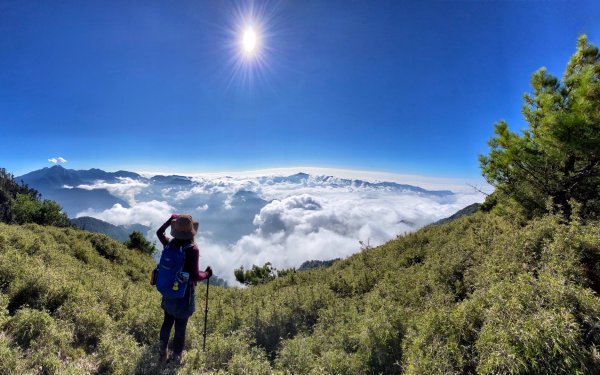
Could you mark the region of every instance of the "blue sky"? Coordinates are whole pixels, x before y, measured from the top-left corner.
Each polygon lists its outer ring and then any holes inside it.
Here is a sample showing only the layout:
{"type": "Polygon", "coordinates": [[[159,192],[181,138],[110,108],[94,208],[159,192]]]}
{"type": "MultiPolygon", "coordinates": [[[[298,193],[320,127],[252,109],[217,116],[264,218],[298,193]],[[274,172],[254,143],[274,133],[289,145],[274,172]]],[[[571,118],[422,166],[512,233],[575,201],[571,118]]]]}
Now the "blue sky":
{"type": "Polygon", "coordinates": [[[545,65],[551,73],[560,76],[580,34],[585,32],[593,44],[600,45],[600,1],[270,1],[266,2],[188,1],[0,1],[0,166],[17,175],[49,165],[48,158],[63,157],[68,161],[65,167],[196,172],[306,166],[346,168],[451,177],[479,177],[478,154],[485,153],[494,123],[504,118],[515,131],[526,126],[521,117],[522,94],[528,91],[531,73],[545,65]],[[240,55],[239,39],[250,22],[256,30],[259,42],[258,55],[247,57],[240,55]]]}

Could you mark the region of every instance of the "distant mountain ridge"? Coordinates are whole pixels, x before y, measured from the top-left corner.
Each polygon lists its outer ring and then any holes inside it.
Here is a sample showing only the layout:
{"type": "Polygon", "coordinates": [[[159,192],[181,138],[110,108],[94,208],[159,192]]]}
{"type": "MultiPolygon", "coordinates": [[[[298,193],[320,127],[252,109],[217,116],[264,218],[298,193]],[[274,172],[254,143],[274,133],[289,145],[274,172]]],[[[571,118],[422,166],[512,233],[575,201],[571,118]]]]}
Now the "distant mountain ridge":
{"type": "Polygon", "coordinates": [[[52,167],[48,167],[28,173],[24,175],[15,178],[19,181],[23,181],[31,186],[40,186],[56,188],[66,186],[75,186],[90,183],[101,180],[111,183],[119,182],[119,178],[143,179],[142,176],[134,172],[123,171],[111,172],[106,172],[100,169],[94,168],[87,170],[81,170],[67,169],[58,165],[52,167]]]}
{"type": "Polygon", "coordinates": [[[443,196],[455,194],[449,190],[429,190],[416,186],[405,184],[401,184],[394,182],[370,182],[358,179],[354,179],[338,178],[333,176],[323,175],[311,175],[301,172],[290,176],[264,177],[259,178],[262,182],[267,184],[272,181],[275,184],[287,183],[313,185],[325,185],[333,187],[361,188],[384,189],[402,191],[411,191],[411,192],[443,196]]]}
{"type": "MultiPolygon", "coordinates": [[[[101,180],[107,183],[118,183],[124,178],[128,178],[142,182],[166,185],[190,185],[195,182],[191,177],[180,175],[156,175],[148,178],[134,172],[120,170],[116,172],[108,172],[95,168],[84,170],[67,169],[61,166],[53,166],[30,172],[21,176],[16,177],[17,181],[22,181],[35,188],[50,188],[54,189],[67,187],[75,187],[86,184],[91,184],[101,180]]],[[[371,182],[359,179],[348,179],[325,175],[311,175],[301,172],[289,176],[259,177],[259,182],[267,184],[285,184],[326,185],[334,187],[375,188],[380,188],[407,191],[437,195],[450,195],[454,193],[449,190],[429,190],[416,186],[391,182],[371,182]]]]}
{"type": "Polygon", "coordinates": [[[86,216],[70,219],[71,223],[77,228],[91,232],[105,234],[117,241],[123,242],[129,239],[129,234],[135,231],[145,234],[152,228],[140,224],[122,225],[114,225],[92,217],[84,217],[86,216]]]}
{"type": "Polygon", "coordinates": [[[49,199],[57,201],[63,208],[69,217],[75,217],[77,213],[84,211],[90,208],[90,202],[93,203],[94,208],[101,210],[108,209],[116,204],[120,204],[124,207],[130,207],[127,201],[113,195],[108,191],[104,189],[84,189],[76,187],[81,185],[92,184],[100,180],[110,183],[114,183],[118,182],[120,178],[141,178],[140,174],[124,171],[119,171],[112,173],[95,168],[87,170],[79,170],[67,169],[61,166],[53,166],[34,171],[15,178],[19,182],[23,182],[39,191],[44,199],[49,199]]]}
{"type": "MultiPolygon", "coordinates": [[[[206,194],[230,194],[221,189],[236,178],[226,177],[215,181],[179,175],[158,175],[146,177],[134,172],[125,171],[109,172],[96,168],[85,170],[67,169],[59,165],[38,170],[16,177],[16,181],[22,181],[42,194],[43,198],[57,201],[71,218],[85,213],[89,210],[100,211],[109,209],[118,204],[125,208],[130,208],[130,202],[134,195],[129,196],[119,193],[118,185],[137,184],[145,187],[139,191],[139,197],[143,200],[161,200],[165,191],[174,190],[183,192],[193,189],[204,189],[206,194]]],[[[382,190],[401,193],[406,192],[443,198],[455,194],[448,190],[427,190],[420,187],[392,182],[373,182],[357,179],[347,179],[324,175],[312,175],[302,172],[287,176],[262,176],[248,182],[249,190],[260,190],[260,185],[287,185],[305,187],[341,188],[349,190],[382,190]]],[[[247,213],[250,217],[248,224],[241,232],[246,232],[251,229],[252,218],[259,208],[268,203],[258,195],[256,191],[247,191],[240,189],[231,196],[232,200],[241,199],[245,202],[253,202],[247,213]]],[[[220,227],[215,224],[221,218],[227,217],[230,213],[226,210],[218,213],[214,226],[208,225],[210,231],[219,231],[220,227]]],[[[210,210],[218,206],[207,201],[193,206],[200,207],[207,203],[210,210]]],[[[180,209],[190,209],[185,207],[174,207],[180,209]]],[[[181,200],[189,203],[184,196],[181,200]]]]}

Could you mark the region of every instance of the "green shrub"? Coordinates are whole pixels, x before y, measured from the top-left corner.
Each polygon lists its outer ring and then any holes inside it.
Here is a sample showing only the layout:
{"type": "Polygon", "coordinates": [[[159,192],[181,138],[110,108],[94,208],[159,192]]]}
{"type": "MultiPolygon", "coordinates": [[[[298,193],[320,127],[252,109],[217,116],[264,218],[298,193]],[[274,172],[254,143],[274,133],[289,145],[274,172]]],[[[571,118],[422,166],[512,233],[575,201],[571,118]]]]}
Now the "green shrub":
{"type": "Polygon", "coordinates": [[[138,363],[142,355],[142,351],[133,338],[129,335],[111,332],[107,332],[102,336],[98,348],[99,374],[133,374],[138,363]]]}
{"type": "Polygon", "coordinates": [[[440,374],[461,374],[465,366],[464,353],[461,347],[460,328],[450,320],[451,310],[447,309],[437,309],[424,312],[418,316],[408,330],[406,340],[404,344],[404,354],[405,374],[435,373],[440,374]]]}
{"type": "Polygon", "coordinates": [[[57,313],[64,320],[72,322],[74,327],[74,339],[77,346],[82,346],[88,351],[94,350],[99,343],[102,336],[112,327],[113,323],[102,304],[98,304],[93,301],[78,299],[64,305],[57,313]]]}
{"type": "Polygon", "coordinates": [[[5,322],[9,319],[8,308],[9,299],[7,295],[3,294],[0,291],[0,329],[4,326],[5,322]]]}
{"type": "Polygon", "coordinates": [[[267,283],[275,279],[277,275],[276,270],[272,267],[271,263],[267,262],[262,266],[253,265],[250,270],[244,270],[244,267],[242,266],[238,269],[234,269],[234,274],[238,282],[244,285],[258,285],[262,284],[267,283]]]}
{"type": "Polygon", "coordinates": [[[45,311],[41,311],[27,308],[24,308],[17,311],[15,315],[7,322],[8,333],[12,336],[18,345],[24,349],[45,347],[48,348],[62,348],[70,344],[72,335],[70,331],[66,326],[59,324],[45,311]]]}
{"type": "Polygon", "coordinates": [[[157,294],[153,295],[145,292],[138,292],[138,299],[136,303],[124,313],[118,324],[123,330],[128,332],[135,338],[138,343],[148,345],[154,343],[157,339],[163,318],[163,311],[159,308],[160,304],[157,294]]]}
{"type": "Polygon", "coordinates": [[[78,243],[77,245],[73,247],[73,253],[76,258],[84,263],[90,263],[90,262],[92,258],[93,257],[91,253],[92,249],[91,250],[90,246],[85,246],[85,243],[78,243]]]}
{"type": "Polygon", "coordinates": [[[360,356],[356,354],[350,354],[341,350],[330,350],[321,354],[312,365],[311,374],[365,374],[369,372],[366,364],[360,356]]]}
{"type": "Polygon", "coordinates": [[[301,375],[310,373],[310,364],[312,364],[316,358],[313,340],[309,337],[303,335],[299,335],[291,339],[286,340],[282,342],[282,347],[278,354],[276,362],[276,367],[281,370],[284,370],[288,373],[301,375]]]}
{"type": "Polygon", "coordinates": [[[49,200],[39,200],[38,198],[28,194],[17,193],[12,206],[13,215],[13,219],[17,224],[32,223],[36,223],[42,225],[50,225],[62,227],[66,227],[70,225],[68,217],[62,210],[62,207],[56,202],[49,200]]]}
{"type": "Polygon", "coordinates": [[[19,357],[18,352],[15,348],[11,347],[11,343],[5,335],[0,332],[0,374],[12,375],[16,375],[22,373],[19,369],[19,357]]]}
{"type": "Polygon", "coordinates": [[[53,271],[45,269],[39,269],[31,275],[23,276],[22,279],[12,285],[11,298],[9,306],[9,311],[14,311],[18,309],[22,306],[28,306],[35,309],[46,310],[52,313],[58,309],[63,304],[72,297],[72,281],[67,279],[62,275],[58,274],[53,271]]]}
{"type": "Polygon", "coordinates": [[[122,245],[119,244],[105,235],[95,234],[90,234],[90,241],[95,250],[101,255],[106,258],[110,260],[121,260],[122,256],[122,245]]]}
{"type": "Polygon", "coordinates": [[[586,348],[581,345],[581,328],[572,312],[562,307],[560,302],[548,303],[560,296],[553,296],[554,292],[561,295],[565,290],[556,290],[556,285],[548,288],[543,284],[553,282],[552,278],[535,279],[524,276],[512,282],[499,285],[490,290],[489,307],[486,312],[486,318],[477,339],[475,346],[480,358],[477,370],[481,374],[499,373],[568,373],[585,372],[586,357],[590,354],[586,348]]]}
{"type": "Polygon", "coordinates": [[[33,367],[38,369],[42,374],[55,375],[62,375],[62,368],[60,359],[56,357],[56,353],[39,351],[34,355],[33,362],[33,367]]]}
{"type": "Polygon", "coordinates": [[[365,318],[359,327],[360,331],[360,344],[359,351],[367,358],[369,369],[376,373],[382,373],[389,374],[400,373],[400,365],[402,357],[402,352],[401,348],[404,332],[404,328],[400,322],[400,318],[396,310],[389,308],[390,309],[373,310],[365,313],[365,318]]]}
{"type": "Polygon", "coordinates": [[[0,291],[7,292],[13,284],[23,273],[23,267],[20,265],[25,262],[22,255],[12,249],[4,248],[0,254],[0,291]]]}
{"type": "Polygon", "coordinates": [[[228,363],[227,370],[228,374],[241,375],[258,375],[262,374],[269,375],[273,373],[273,371],[264,353],[259,350],[252,350],[245,353],[235,353],[228,363]]]}
{"type": "Polygon", "coordinates": [[[252,296],[246,308],[242,302],[240,307],[244,313],[245,323],[249,328],[248,332],[251,334],[256,345],[265,350],[270,360],[274,359],[277,351],[282,340],[291,338],[302,332],[309,332],[313,330],[318,319],[319,311],[324,305],[324,299],[333,297],[329,291],[324,291],[309,285],[287,286],[278,286],[278,281],[274,281],[273,286],[278,287],[277,293],[265,294],[270,289],[267,285],[264,291],[261,286],[252,287],[257,296],[252,296]]]}
{"type": "Polygon", "coordinates": [[[235,355],[243,355],[248,349],[248,345],[251,341],[249,340],[248,336],[243,333],[238,331],[229,336],[211,335],[207,337],[207,349],[204,355],[204,368],[211,370],[226,370],[229,362],[235,355]]]}

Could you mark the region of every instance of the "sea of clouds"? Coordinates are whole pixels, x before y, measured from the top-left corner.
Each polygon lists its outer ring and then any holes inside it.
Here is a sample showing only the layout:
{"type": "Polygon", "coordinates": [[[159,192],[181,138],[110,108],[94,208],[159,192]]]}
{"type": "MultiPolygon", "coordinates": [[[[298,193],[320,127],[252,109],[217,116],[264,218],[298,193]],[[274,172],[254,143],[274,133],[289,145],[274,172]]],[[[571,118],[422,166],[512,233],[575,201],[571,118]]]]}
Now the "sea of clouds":
{"type": "Polygon", "coordinates": [[[324,260],[346,257],[362,249],[359,241],[374,246],[448,216],[470,204],[483,201],[484,196],[466,184],[448,180],[420,179],[420,185],[432,188],[447,186],[453,191],[435,193],[392,184],[370,183],[365,180],[352,180],[324,175],[299,175],[294,176],[260,175],[178,177],[164,180],[122,178],[111,184],[102,181],[77,187],[85,189],[106,189],[113,195],[129,203],[128,208],[118,203],[106,210],[87,209],[76,216],[91,216],[116,225],[138,223],[154,228],[148,234],[149,239],[155,239],[154,231],[173,213],[191,213],[200,223],[200,231],[196,239],[201,251],[201,268],[210,264],[218,275],[234,285],[233,269],[243,266],[247,268],[254,264],[261,265],[270,261],[277,269],[297,267],[306,260],[324,260]]]}

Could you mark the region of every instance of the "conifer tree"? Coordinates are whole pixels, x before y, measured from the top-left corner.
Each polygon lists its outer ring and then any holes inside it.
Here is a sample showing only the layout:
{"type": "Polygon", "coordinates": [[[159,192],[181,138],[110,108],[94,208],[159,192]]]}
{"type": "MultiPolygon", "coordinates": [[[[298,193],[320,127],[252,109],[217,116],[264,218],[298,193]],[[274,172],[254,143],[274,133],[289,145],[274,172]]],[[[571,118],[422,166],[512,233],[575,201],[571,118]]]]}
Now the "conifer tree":
{"type": "Polygon", "coordinates": [[[532,216],[545,213],[549,201],[554,209],[562,211],[568,218],[571,214],[570,200],[574,200],[581,204],[580,216],[585,217],[598,217],[600,213],[600,56],[598,48],[588,42],[585,34],[578,39],[576,52],[571,58],[561,81],[542,68],[533,74],[531,81],[533,92],[524,96],[523,114],[529,126],[521,135],[510,131],[504,120],[495,125],[495,136],[489,142],[491,150],[488,156],[479,156],[484,178],[497,188],[496,195],[517,203],[532,216]]]}
{"type": "Polygon", "coordinates": [[[0,168],[0,222],[15,224],[36,223],[42,225],[50,225],[62,227],[66,227],[70,226],[69,220],[59,204],[50,200],[42,200],[41,195],[37,190],[30,188],[22,182],[20,184],[16,182],[13,175],[7,172],[4,168],[0,168]]]}
{"type": "Polygon", "coordinates": [[[238,269],[233,270],[237,281],[245,285],[254,285],[263,284],[275,279],[277,275],[275,270],[269,261],[262,266],[253,265],[251,270],[244,270],[244,267],[242,266],[238,269]]]}
{"type": "Polygon", "coordinates": [[[125,246],[131,249],[136,249],[145,254],[151,256],[155,254],[157,250],[153,243],[149,242],[140,231],[134,231],[129,234],[129,239],[123,243],[125,246]]]}

